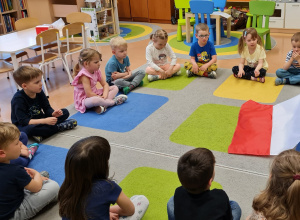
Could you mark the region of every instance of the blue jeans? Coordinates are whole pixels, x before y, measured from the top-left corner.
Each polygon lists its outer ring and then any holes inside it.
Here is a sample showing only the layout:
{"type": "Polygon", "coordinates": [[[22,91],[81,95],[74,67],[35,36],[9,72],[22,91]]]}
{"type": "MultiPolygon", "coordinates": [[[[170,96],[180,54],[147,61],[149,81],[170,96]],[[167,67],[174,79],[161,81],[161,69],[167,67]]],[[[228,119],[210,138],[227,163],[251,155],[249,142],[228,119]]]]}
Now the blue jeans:
{"type": "Polygon", "coordinates": [[[300,69],[294,68],[289,68],[288,70],[280,69],[279,68],[276,72],[277,77],[280,78],[288,78],[290,82],[290,84],[295,84],[300,83],[300,69]]]}
{"type": "MultiPolygon", "coordinates": [[[[237,202],[229,200],[232,212],[233,220],[240,220],[241,216],[241,209],[237,202]]],[[[168,202],[167,205],[168,219],[171,220],[175,220],[174,209],[174,196],[172,196],[168,202]]]]}

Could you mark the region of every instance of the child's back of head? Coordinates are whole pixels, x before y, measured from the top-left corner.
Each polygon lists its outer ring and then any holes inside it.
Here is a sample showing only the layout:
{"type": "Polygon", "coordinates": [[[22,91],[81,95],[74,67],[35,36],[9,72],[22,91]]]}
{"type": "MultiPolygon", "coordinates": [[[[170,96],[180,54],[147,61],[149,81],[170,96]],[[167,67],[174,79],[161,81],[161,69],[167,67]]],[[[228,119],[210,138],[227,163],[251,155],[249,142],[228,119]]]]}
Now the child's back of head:
{"type": "Polygon", "coordinates": [[[110,146],[106,139],[98,136],[92,136],[80,140],[74,144],[73,144],[67,154],[65,164],[65,179],[60,189],[58,199],[60,203],[59,211],[60,215],[69,219],[76,220],[88,219],[85,212],[86,199],[92,188],[93,182],[97,180],[108,180],[109,170],[110,146]]]}
{"type": "Polygon", "coordinates": [[[23,83],[27,83],[36,78],[42,75],[44,73],[39,69],[34,67],[28,66],[22,66],[18,68],[13,74],[14,79],[21,88],[23,83]]]}
{"type": "Polygon", "coordinates": [[[177,171],[179,179],[182,185],[187,191],[191,193],[198,194],[208,189],[208,185],[211,178],[213,178],[215,161],[215,158],[211,151],[205,148],[198,148],[191,150],[186,153],[182,156],[180,158],[178,162],[177,171]]]}
{"type": "Polygon", "coordinates": [[[296,220],[300,219],[300,211],[299,207],[300,201],[300,153],[294,150],[286,150],[279,154],[274,160],[271,167],[270,177],[268,181],[266,189],[259,195],[254,199],[253,204],[253,209],[258,212],[262,213],[266,219],[281,219],[296,220]]]}

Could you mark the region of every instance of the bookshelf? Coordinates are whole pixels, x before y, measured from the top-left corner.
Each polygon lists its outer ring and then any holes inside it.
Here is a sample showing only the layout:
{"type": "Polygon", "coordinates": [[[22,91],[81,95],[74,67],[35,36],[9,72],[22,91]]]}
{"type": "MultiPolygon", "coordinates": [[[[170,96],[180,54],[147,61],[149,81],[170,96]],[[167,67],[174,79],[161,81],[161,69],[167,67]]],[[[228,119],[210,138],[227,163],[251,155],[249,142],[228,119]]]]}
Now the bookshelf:
{"type": "Polygon", "coordinates": [[[118,16],[117,11],[118,11],[117,7],[117,3],[116,0],[86,0],[86,2],[92,2],[96,3],[97,7],[91,7],[91,3],[86,5],[90,5],[90,7],[88,8],[81,8],[81,12],[83,12],[91,15],[92,19],[92,23],[88,24],[89,26],[91,37],[92,37],[97,41],[106,39],[111,37],[120,33],[118,16]]]}
{"type": "Polygon", "coordinates": [[[21,18],[28,17],[27,10],[27,4],[26,0],[0,0],[0,35],[5,34],[11,32],[15,30],[15,24],[14,26],[15,21],[21,18]]]}

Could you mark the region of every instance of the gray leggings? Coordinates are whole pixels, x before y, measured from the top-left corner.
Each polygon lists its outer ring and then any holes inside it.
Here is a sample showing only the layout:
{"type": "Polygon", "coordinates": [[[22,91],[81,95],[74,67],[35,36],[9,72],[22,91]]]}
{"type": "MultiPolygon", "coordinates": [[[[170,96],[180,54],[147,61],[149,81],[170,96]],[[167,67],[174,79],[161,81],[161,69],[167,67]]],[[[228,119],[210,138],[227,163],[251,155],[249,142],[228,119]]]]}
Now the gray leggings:
{"type": "Polygon", "coordinates": [[[130,85],[134,85],[132,86],[137,87],[143,79],[145,76],[145,72],[142,70],[140,70],[133,73],[132,71],[132,75],[129,78],[125,79],[118,79],[114,81],[114,84],[120,88],[129,87],[130,85]]]}
{"type": "Polygon", "coordinates": [[[84,103],[87,109],[89,108],[101,106],[107,107],[115,105],[115,101],[113,99],[116,95],[118,93],[118,89],[117,86],[110,86],[109,88],[108,97],[105,99],[102,98],[98,96],[95,96],[88,98],[87,97],[84,101],[84,103]]]}
{"type": "Polygon", "coordinates": [[[20,220],[20,219],[24,220],[32,218],[34,216],[40,211],[47,205],[53,201],[55,201],[57,198],[58,193],[59,189],[59,185],[55,181],[48,179],[50,180],[43,181],[43,185],[41,190],[37,193],[33,193],[25,189],[24,190],[24,197],[23,201],[18,209],[17,208],[14,214],[14,217],[9,220],[20,220]]]}

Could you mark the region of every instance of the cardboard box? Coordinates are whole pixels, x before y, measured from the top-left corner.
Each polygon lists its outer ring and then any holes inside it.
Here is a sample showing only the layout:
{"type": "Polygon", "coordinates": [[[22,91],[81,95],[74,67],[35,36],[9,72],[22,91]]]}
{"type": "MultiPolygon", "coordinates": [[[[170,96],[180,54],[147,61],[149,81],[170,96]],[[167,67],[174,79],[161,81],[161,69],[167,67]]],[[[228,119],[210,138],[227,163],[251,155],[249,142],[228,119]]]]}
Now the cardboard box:
{"type": "Polygon", "coordinates": [[[39,25],[37,26],[36,27],[36,31],[37,35],[42,32],[48,30],[50,25],[39,25]]]}

